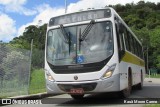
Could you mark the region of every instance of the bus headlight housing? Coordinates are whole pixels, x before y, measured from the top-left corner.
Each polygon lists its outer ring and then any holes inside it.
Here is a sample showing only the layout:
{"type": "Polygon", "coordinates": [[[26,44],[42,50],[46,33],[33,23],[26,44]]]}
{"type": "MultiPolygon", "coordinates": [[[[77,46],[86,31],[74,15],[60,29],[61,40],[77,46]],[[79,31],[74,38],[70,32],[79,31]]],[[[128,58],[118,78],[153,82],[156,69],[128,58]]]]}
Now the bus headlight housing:
{"type": "Polygon", "coordinates": [[[53,77],[51,75],[48,70],[45,69],[47,79],[52,82],[54,82],[55,81],[53,77]]]}
{"type": "Polygon", "coordinates": [[[103,75],[102,78],[103,79],[111,77],[116,67],[116,63],[112,65],[111,65],[103,75]]]}

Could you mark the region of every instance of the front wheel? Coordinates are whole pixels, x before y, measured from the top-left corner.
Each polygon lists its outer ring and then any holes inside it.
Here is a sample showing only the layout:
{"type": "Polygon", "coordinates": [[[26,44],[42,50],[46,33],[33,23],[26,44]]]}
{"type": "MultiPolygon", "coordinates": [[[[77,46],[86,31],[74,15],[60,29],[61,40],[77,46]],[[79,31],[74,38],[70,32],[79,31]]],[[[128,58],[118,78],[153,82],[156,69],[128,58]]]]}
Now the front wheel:
{"type": "Polygon", "coordinates": [[[83,99],[84,95],[85,94],[80,94],[82,95],[70,95],[73,99],[78,100],[79,100],[83,99]]]}

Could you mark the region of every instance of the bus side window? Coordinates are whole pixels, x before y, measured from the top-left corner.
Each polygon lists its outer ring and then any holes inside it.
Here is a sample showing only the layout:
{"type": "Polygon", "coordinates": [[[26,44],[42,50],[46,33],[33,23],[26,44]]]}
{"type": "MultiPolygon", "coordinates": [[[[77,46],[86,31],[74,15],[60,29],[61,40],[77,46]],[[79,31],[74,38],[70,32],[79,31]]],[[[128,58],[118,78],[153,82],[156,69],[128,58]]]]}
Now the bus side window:
{"type": "Polygon", "coordinates": [[[124,45],[123,32],[122,31],[124,31],[123,27],[122,26],[122,23],[121,26],[120,25],[120,23],[116,23],[116,29],[117,41],[119,54],[119,59],[121,59],[123,57],[125,48],[124,49],[124,45]],[[122,27],[122,28],[121,28],[119,27],[122,27]],[[121,31],[119,30],[121,29],[121,31]]]}
{"type": "Polygon", "coordinates": [[[130,47],[130,52],[134,53],[134,44],[132,35],[129,31],[128,34],[129,40],[128,38],[130,45],[129,44],[130,47]]]}
{"type": "Polygon", "coordinates": [[[141,52],[140,56],[143,60],[144,59],[142,46],[140,46],[140,52],[141,52]]]}
{"type": "Polygon", "coordinates": [[[129,47],[129,43],[127,33],[127,29],[125,27],[124,32],[124,36],[125,42],[125,46],[128,51],[130,50],[129,47]]]}
{"type": "Polygon", "coordinates": [[[141,51],[140,47],[141,47],[139,43],[138,44],[138,55],[140,58],[141,54],[141,52],[140,49],[141,51]]]}
{"type": "Polygon", "coordinates": [[[123,27],[120,29],[123,29],[123,32],[119,32],[119,36],[120,38],[119,37],[120,41],[121,50],[125,50],[124,43],[124,38],[123,37],[124,33],[124,29],[123,28],[125,27],[120,26],[123,27]]]}
{"type": "Polygon", "coordinates": [[[134,37],[132,35],[132,50],[135,55],[136,53],[135,47],[136,48],[135,46],[134,37]]]}
{"type": "Polygon", "coordinates": [[[127,29],[127,33],[128,43],[129,51],[132,52],[132,46],[130,33],[127,29]]]}
{"type": "Polygon", "coordinates": [[[135,38],[135,45],[136,51],[136,55],[139,56],[138,53],[139,55],[138,51],[138,47],[139,49],[138,44],[138,43],[135,38]]]}

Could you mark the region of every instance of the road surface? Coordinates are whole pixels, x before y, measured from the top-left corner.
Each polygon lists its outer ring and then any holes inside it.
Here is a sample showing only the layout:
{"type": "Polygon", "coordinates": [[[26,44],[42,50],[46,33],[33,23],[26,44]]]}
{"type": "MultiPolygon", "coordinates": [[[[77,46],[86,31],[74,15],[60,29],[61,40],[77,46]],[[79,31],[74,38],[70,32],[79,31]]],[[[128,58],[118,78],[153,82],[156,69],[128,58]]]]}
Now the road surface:
{"type": "MultiPolygon", "coordinates": [[[[94,106],[95,107],[107,106],[114,107],[136,107],[142,107],[146,104],[118,104],[124,102],[125,99],[120,99],[117,95],[117,93],[102,93],[100,94],[90,95],[86,95],[84,99],[79,101],[75,100],[73,100],[70,96],[66,94],[60,95],[55,96],[42,99],[41,98],[42,103],[46,103],[46,105],[30,105],[28,106],[35,107],[52,107],[56,106],[61,107],[68,107],[72,106],[81,107],[81,106],[90,107],[94,106]],[[52,101],[52,104],[48,104],[51,103],[52,101]]],[[[160,79],[151,79],[147,78],[146,80],[145,78],[143,90],[133,90],[131,95],[130,98],[160,98],[160,79]]],[[[26,107],[29,105],[8,105],[4,107],[26,107]]]]}

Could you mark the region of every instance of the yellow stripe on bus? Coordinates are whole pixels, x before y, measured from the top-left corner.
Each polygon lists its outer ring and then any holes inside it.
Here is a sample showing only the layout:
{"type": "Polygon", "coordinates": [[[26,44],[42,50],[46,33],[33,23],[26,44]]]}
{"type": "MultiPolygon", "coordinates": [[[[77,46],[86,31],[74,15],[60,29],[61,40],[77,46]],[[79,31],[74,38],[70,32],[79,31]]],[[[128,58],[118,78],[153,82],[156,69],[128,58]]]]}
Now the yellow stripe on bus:
{"type": "Polygon", "coordinates": [[[144,68],[145,64],[144,61],[141,59],[128,52],[125,52],[125,54],[123,58],[122,57],[122,61],[134,64],[141,66],[143,66],[144,68]]]}

